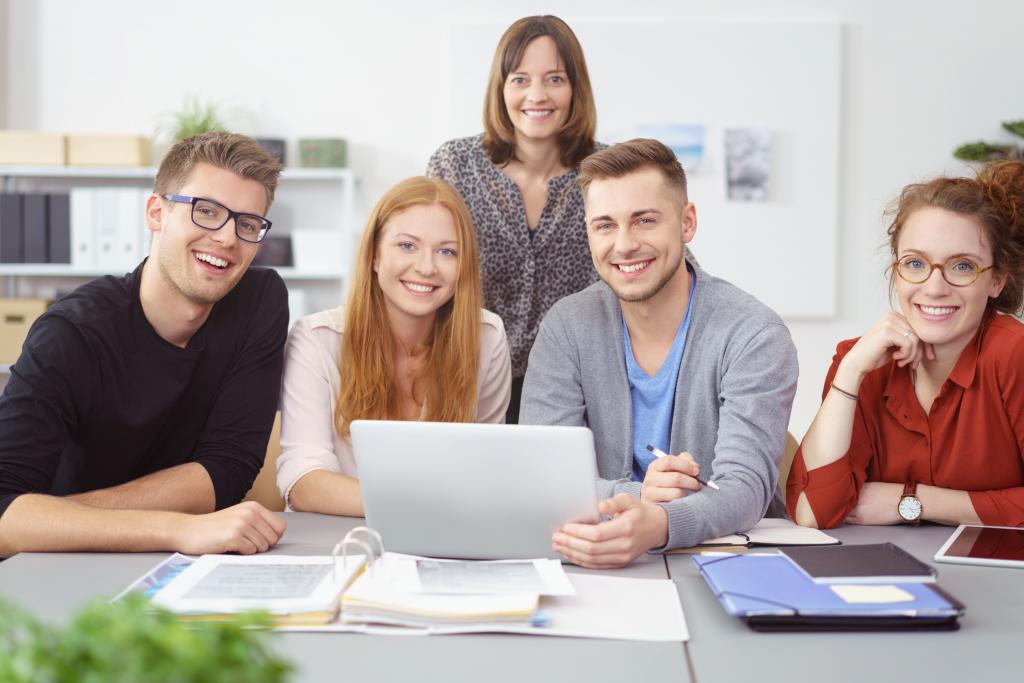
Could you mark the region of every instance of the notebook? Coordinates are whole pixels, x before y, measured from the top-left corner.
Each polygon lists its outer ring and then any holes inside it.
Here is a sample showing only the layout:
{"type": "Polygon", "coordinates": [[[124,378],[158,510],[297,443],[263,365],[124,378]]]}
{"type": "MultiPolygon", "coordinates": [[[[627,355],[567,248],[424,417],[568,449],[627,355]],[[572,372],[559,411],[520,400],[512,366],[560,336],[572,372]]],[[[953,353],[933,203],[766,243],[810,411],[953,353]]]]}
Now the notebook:
{"type": "Polygon", "coordinates": [[[845,545],[834,547],[800,547],[784,548],[780,551],[790,559],[797,568],[813,581],[826,584],[891,583],[923,583],[934,582],[936,577],[935,570],[892,543],[879,544],[845,545]]]}
{"type": "Polygon", "coordinates": [[[844,630],[950,630],[958,628],[958,619],[965,609],[961,603],[935,585],[918,583],[898,583],[890,585],[828,585],[814,582],[782,553],[750,553],[746,554],[706,554],[692,558],[712,592],[728,614],[741,618],[754,630],[801,631],[844,630]]]}
{"type": "Polygon", "coordinates": [[[789,520],[780,518],[763,518],[751,530],[706,540],[699,546],[802,546],[835,545],[841,544],[839,540],[817,529],[797,525],[789,520]]]}

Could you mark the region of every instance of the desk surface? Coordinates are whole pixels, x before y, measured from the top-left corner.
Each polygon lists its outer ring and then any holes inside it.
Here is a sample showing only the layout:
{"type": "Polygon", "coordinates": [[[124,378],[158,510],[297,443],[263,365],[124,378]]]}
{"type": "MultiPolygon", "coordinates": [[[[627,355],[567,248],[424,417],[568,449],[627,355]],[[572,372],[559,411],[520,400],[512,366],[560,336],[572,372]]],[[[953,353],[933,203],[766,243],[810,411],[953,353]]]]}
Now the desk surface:
{"type": "Polygon", "coordinates": [[[726,614],[701,577],[689,555],[675,554],[666,557],[671,575],[677,585],[691,634],[688,650],[697,683],[748,680],[856,682],[911,681],[970,683],[983,680],[1021,680],[1020,649],[1024,626],[1024,570],[933,563],[932,558],[953,528],[927,525],[918,528],[901,526],[873,527],[848,526],[827,532],[848,544],[892,542],[938,569],[938,583],[967,606],[959,631],[924,633],[756,633],[726,614]]]}
{"type": "MultiPolygon", "coordinates": [[[[686,554],[662,557],[648,556],[630,567],[612,572],[622,576],[664,578],[667,566],[678,588],[691,634],[689,645],[489,634],[436,637],[397,637],[345,634],[275,633],[273,639],[279,651],[300,667],[294,681],[334,681],[342,671],[359,681],[400,680],[416,677],[519,682],[542,671],[547,679],[602,681],[711,682],[741,680],[772,681],[913,681],[970,683],[976,680],[1016,680],[1020,675],[1018,647],[1024,630],[1024,570],[937,564],[940,584],[968,606],[960,631],[931,633],[853,633],[789,634],[754,633],[738,620],[726,615],[686,554]]],[[[0,592],[47,620],[61,621],[81,605],[97,597],[115,594],[164,558],[166,554],[21,554],[0,564],[0,592]]],[[[282,513],[289,526],[283,541],[270,552],[285,554],[322,554],[360,520],[298,513],[282,513]]],[[[927,563],[951,532],[949,527],[846,527],[830,532],[846,543],[895,542],[927,563]]]]}
{"type": "MultiPolygon", "coordinates": [[[[353,681],[425,680],[470,681],[522,681],[536,678],[538,671],[548,680],[623,681],[656,680],[660,683],[691,682],[684,646],[677,644],[489,634],[435,637],[407,637],[348,634],[276,633],[272,636],[278,650],[299,667],[294,682],[337,681],[342,673],[353,681]]],[[[114,595],[165,558],[167,554],[46,554],[22,553],[0,564],[0,592],[45,620],[62,621],[89,600],[114,595]]],[[[281,513],[289,526],[284,538],[271,552],[295,555],[328,553],[335,542],[363,520],[299,513],[281,513]]],[[[614,575],[651,578],[667,578],[665,559],[652,555],[623,570],[615,570],[614,575]]],[[[570,567],[569,571],[588,571],[570,567]]]]}

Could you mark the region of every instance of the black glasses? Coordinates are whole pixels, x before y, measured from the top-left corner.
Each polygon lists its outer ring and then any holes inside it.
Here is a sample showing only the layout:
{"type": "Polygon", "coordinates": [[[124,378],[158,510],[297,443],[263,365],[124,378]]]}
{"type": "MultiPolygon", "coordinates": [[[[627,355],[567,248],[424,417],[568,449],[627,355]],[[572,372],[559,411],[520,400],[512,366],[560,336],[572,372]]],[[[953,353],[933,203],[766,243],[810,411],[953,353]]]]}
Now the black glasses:
{"type": "Polygon", "coordinates": [[[163,194],[164,198],[170,201],[191,204],[191,216],[193,223],[199,227],[209,230],[220,230],[230,219],[235,218],[235,232],[238,238],[244,241],[252,243],[259,243],[264,239],[273,224],[270,220],[258,215],[233,211],[218,202],[209,199],[171,194],[163,194]]]}
{"type": "Polygon", "coordinates": [[[961,287],[973,284],[985,271],[990,270],[993,266],[982,268],[969,259],[962,257],[954,257],[941,264],[930,263],[920,256],[914,255],[907,255],[897,261],[894,265],[900,277],[908,282],[915,284],[921,284],[928,280],[935,269],[939,269],[945,281],[952,286],[961,287]]]}

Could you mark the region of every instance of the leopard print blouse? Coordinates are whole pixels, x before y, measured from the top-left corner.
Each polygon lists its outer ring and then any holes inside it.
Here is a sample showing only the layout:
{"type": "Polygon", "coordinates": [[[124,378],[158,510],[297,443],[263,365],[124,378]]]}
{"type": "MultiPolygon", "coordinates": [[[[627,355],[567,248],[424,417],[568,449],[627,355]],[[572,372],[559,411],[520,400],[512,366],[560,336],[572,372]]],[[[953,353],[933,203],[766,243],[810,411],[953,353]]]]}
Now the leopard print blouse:
{"type": "MultiPolygon", "coordinates": [[[[535,232],[528,229],[522,196],[518,186],[492,163],[482,146],[482,135],[448,141],[431,156],[426,175],[443,179],[458,191],[466,203],[474,221],[478,242],[485,307],[503,318],[510,348],[513,378],[525,376],[528,357],[543,317],[555,302],[592,284],[598,277],[593,267],[586,233],[582,195],[576,184],[577,168],[550,180],[547,200],[535,232]]],[[[594,151],[606,146],[597,144],[594,151]]]]}

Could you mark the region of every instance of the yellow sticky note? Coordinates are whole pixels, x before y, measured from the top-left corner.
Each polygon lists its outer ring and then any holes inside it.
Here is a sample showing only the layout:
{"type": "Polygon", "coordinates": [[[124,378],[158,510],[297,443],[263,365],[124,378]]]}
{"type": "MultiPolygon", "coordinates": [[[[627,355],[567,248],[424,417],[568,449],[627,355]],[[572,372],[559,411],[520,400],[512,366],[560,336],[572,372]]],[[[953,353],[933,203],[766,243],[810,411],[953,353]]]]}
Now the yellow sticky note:
{"type": "Polygon", "coordinates": [[[889,603],[912,602],[915,598],[911,593],[895,585],[831,585],[831,590],[847,603],[851,604],[860,603],[889,603]]]}

